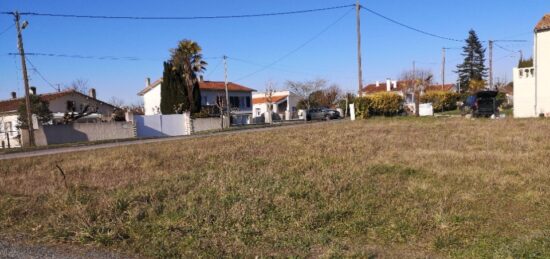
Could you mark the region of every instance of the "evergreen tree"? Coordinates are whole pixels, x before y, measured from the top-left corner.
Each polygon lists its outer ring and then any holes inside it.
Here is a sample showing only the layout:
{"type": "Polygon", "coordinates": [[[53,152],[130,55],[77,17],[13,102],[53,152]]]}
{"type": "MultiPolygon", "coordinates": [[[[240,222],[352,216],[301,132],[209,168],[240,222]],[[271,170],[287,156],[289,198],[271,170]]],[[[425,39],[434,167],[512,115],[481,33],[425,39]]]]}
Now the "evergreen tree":
{"type": "Polygon", "coordinates": [[[171,114],[175,113],[173,108],[176,103],[174,98],[175,94],[172,88],[172,75],[171,70],[172,72],[172,65],[168,62],[164,62],[163,78],[161,85],[161,95],[160,110],[162,114],[171,114]]]}
{"type": "MultiPolygon", "coordinates": [[[[44,100],[40,99],[40,97],[36,95],[29,95],[31,111],[31,115],[32,114],[36,116],[39,123],[46,123],[50,122],[53,118],[52,113],[49,109],[49,102],[44,100]]],[[[19,128],[24,128],[24,129],[28,128],[27,119],[26,106],[24,101],[19,104],[18,110],[18,120],[20,124],[19,128]]]]}
{"type": "Polygon", "coordinates": [[[479,39],[475,31],[470,29],[468,39],[466,39],[466,46],[463,47],[463,51],[464,63],[457,65],[458,81],[461,87],[461,90],[469,90],[471,81],[483,81],[487,76],[487,70],[485,67],[485,49],[479,39]]]}
{"type": "Polygon", "coordinates": [[[190,111],[193,113],[197,113],[201,111],[201,106],[202,108],[201,101],[201,94],[199,82],[198,80],[194,80],[194,82],[192,90],[192,96],[191,100],[193,100],[192,106],[190,107],[190,111]]]}
{"type": "Polygon", "coordinates": [[[182,79],[177,70],[175,70],[171,62],[164,62],[163,79],[161,85],[161,101],[160,108],[162,114],[173,114],[180,113],[184,110],[188,110],[189,106],[188,103],[187,92],[183,84],[182,79]]]}

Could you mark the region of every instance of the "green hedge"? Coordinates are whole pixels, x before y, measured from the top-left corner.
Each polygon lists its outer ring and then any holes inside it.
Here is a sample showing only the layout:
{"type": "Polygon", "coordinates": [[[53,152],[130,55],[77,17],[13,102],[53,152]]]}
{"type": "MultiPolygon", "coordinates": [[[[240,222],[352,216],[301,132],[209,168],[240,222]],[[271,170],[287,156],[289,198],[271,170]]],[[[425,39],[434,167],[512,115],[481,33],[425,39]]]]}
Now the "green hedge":
{"type": "Polygon", "coordinates": [[[430,91],[421,96],[420,99],[421,103],[432,103],[434,112],[440,112],[452,110],[458,109],[456,103],[461,99],[461,95],[457,93],[448,92],[444,91],[430,91]]]}
{"type": "Polygon", "coordinates": [[[394,93],[389,93],[385,92],[383,93],[379,93],[363,97],[356,98],[354,103],[355,107],[356,116],[359,118],[366,118],[370,116],[393,116],[398,115],[402,110],[403,97],[394,93]]]}

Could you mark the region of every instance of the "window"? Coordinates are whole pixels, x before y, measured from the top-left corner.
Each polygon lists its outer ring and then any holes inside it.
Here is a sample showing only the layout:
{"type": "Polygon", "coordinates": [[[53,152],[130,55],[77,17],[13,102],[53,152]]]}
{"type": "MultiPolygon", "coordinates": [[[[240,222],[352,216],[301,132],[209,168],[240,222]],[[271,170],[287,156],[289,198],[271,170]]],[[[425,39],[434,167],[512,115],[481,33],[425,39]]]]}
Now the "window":
{"type": "Polygon", "coordinates": [[[259,108],[257,108],[255,109],[256,113],[257,116],[261,116],[261,109],[259,108]]]}
{"type": "Polygon", "coordinates": [[[237,108],[241,107],[239,105],[240,101],[239,103],[239,97],[235,96],[231,96],[230,98],[230,102],[231,108],[237,108]]]}
{"type": "Polygon", "coordinates": [[[75,102],[70,100],[66,102],[66,105],[67,111],[74,111],[75,109],[75,102]]]}
{"type": "Polygon", "coordinates": [[[247,96],[246,99],[246,107],[249,108],[251,107],[251,100],[250,96],[247,96]]]}
{"type": "Polygon", "coordinates": [[[240,106],[238,107],[246,107],[245,104],[245,98],[243,97],[239,97],[240,102],[240,106]]]}

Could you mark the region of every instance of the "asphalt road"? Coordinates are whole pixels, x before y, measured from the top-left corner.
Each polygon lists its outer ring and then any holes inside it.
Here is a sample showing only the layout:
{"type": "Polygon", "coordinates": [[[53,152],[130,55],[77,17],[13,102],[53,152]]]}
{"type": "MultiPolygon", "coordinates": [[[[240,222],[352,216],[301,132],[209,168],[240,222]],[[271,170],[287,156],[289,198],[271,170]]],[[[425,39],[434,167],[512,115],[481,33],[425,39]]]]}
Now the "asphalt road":
{"type": "Polygon", "coordinates": [[[63,147],[48,149],[43,149],[31,151],[2,154],[0,156],[0,160],[20,158],[25,158],[63,153],[83,151],[107,148],[133,145],[162,142],[186,139],[202,138],[212,136],[236,134],[243,134],[251,132],[267,131],[284,128],[302,127],[317,123],[337,123],[345,120],[336,120],[329,122],[313,122],[294,124],[272,126],[270,127],[235,130],[205,134],[186,136],[171,137],[128,141],[121,142],[107,143],[83,146],[75,146],[63,147]]]}

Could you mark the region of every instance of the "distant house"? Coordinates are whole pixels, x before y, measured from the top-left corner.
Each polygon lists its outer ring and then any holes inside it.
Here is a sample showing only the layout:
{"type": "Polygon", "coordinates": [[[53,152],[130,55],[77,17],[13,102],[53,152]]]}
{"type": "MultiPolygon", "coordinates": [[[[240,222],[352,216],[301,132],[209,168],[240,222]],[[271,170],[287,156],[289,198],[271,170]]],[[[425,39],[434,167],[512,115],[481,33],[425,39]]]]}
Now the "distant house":
{"type": "MultiPolygon", "coordinates": [[[[228,83],[229,102],[231,106],[232,114],[237,115],[252,115],[252,93],[256,90],[234,83],[228,83]]],[[[204,107],[211,107],[221,103],[225,103],[225,83],[220,81],[206,81],[200,80],[199,85],[201,92],[201,105],[204,107]]],[[[152,115],[161,114],[160,108],[161,98],[161,91],[162,77],[151,84],[149,79],[146,79],[146,87],[137,94],[142,97],[144,101],[145,115],[152,115]]]]}
{"type": "Polygon", "coordinates": [[[297,117],[297,105],[301,98],[297,95],[289,91],[278,91],[271,94],[271,99],[264,93],[254,93],[252,97],[253,99],[253,118],[263,117],[267,111],[270,104],[272,105],[272,112],[278,115],[279,118],[289,120],[297,117]]]}
{"type": "MultiPolygon", "coordinates": [[[[385,83],[378,82],[365,86],[361,92],[365,95],[369,95],[382,92],[391,92],[399,95],[404,98],[405,103],[414,103],[414,92],[412,88],[408,87],[410,83],[407,81],[393,81],[388,79],[385,83]]],[[[432,85],[425,87],[421,87],[421,95],[427,92],[435,91],[456,92],[456,88],[454,84],[447,84],[443,85],[432,85]]]]}
{"type": "Polygon", "coordinates": [[[513,69],[514,85],[513,89],[514,117],[536,117],[542,115],[550,117],[550,14],[546,14],[538,23],[535,27],[534,32],[534,43],[533,66],[529,67],[519,67],[513,69]]]}
{"type": "MultiPolygon", "coordinates": [[[[69,90],[58,92],[47,93],[39,95],[40,99],[49,102],[49,108],[53,116],[53,120],[49,124],[53,124],[62,122],[64,117],[67,113],[87,111],[88,115],[77,120],[77,122],[96,121],[110,121],[113,113],[116,107],[100,100],[96,99],[96,93],[95,89],[91,89],[88,95],[79,92],[75,90],[69,90]]],[[[23,98],[18,98],[15,92],[11,92],[11,99],[0,101],[0,143],[3,141],[6,148],[9,139],[11,147],[20,147],[19,139],[20,133],[18,126],[18,115],[17,111],[19,107],[26,100],[23,98]]],[[[31,94],[37,94],[34,86],[31,90],[31,94]]]]}

